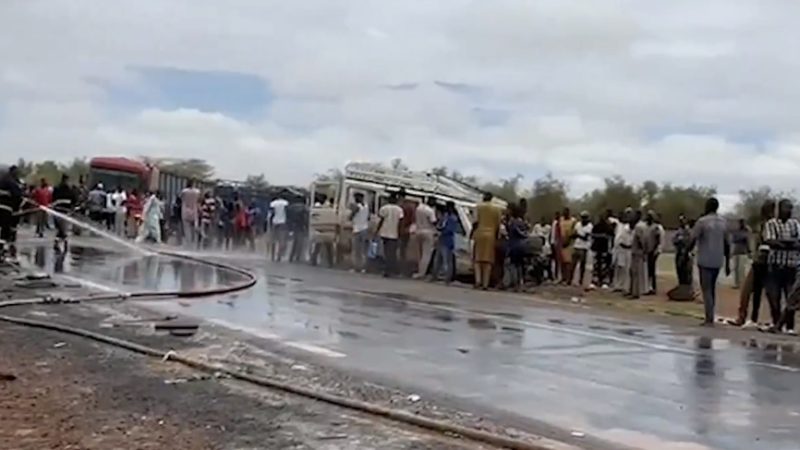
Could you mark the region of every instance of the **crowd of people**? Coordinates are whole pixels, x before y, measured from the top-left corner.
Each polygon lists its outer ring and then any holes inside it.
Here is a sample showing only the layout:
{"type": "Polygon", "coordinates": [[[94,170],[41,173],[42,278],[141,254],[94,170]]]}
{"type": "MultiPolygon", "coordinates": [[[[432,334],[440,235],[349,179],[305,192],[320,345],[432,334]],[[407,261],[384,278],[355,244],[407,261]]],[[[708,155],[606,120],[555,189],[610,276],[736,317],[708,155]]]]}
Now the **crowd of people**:
{"type": "MultiPolygon", "coordinates": [[[[19,213],[27,201],[34,206],[33,221],[37,235],[42,236],[51,225],[47,213],[35,209],[41,204],[69,215],[81,210],[90,220],[123,238],[161,243],[172,239],[180,246],[203,249],[256,249],[256,243],[262,235],[272,261],[309,262],[316,265],[324,252],[330,267],[349,259],[351,270],[363,272],[374,266],[386,276],[406,276],[450,283],[455,277],[457,235],[464,232],[454,202],[440,203],[433,196],[423,201],[407,198],[402,190],[391,193],[385,204],[373,215],[362,193],[355,193],[352,204],[347,205],[346,225],[351,229],[350,243],[341,243],[341,223],[310,227],[309,208],[326,208],[326,198],[317,199],[308,207],[305,199],[282,192],[264,208],[233,193],[225,199],[197,188],[191,181],[169,205],[159,192],[141,194],[134,189],[106,188],[100,183],[87,190],[81,178],[74,186],[66,175],[53,188],[44,180],[27,190],[18,184],[14,167],[0,179],[0,225],[3,241],[13,242],[19,213]]],[[[656,212],[629,208],[617,213],[609,210],[594,219],[585,210],[575,218],[567,207],[549,219],[529,220],[534,215],[524,200],[501,209],[488,192],[475,208],[469,241],[476,289],[524,289],[528,283],[548,283],[614,291],[632,299],[659,293],[658,261],[667,245],[667,234],[656,212]]],[[[678,285],[666,293],[673,300],[694,300],[694,278],[697,273],[705,311],[704,325],[714,325],[719,272],[732,273],[734,285],[740,291],[739,313],[731,324],[753,329],[758,323],[762,294],[766,294],[772,321],[766,330],[794,334],[794,315],[800,303],[800,277],[796,277],[800,256],[800,223],[792,217],[792,201],[768,202],[763,207],[758,230],[752,231],[741,218],[733,225],[718,213],[719,202],[711,197],[701,218],[679,217],[679,228],[671,232],[671,245],[678,285]]],[[[55,218],[56,238],[67,239],[66,224],[55,218]]]]}

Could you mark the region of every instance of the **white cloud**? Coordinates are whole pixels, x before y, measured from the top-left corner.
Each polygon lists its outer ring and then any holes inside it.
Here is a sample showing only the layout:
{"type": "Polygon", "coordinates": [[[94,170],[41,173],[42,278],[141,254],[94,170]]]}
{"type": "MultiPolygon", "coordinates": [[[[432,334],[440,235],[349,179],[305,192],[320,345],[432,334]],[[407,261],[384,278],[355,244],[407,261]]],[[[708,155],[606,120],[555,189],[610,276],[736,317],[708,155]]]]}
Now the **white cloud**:
{"type": "Polygon", "coordinates": [[[354,159],[381,159],[400,156],[417,168],[443,164],[486,177],[553,173],[568,180],[576,193],[598,186],[604,177],[619,174],[634,181],[649,179],[679,183],[715,184],[728,196],[745,187],[768,183],[779,189],[792,189],[800,166],[800,88],[800,56],[788,45],[800,37],[793,21],[800,11],[800,3],[784,0],[757,3],[746,0],[671,1],[639,0],[548,0],[350,1],[306,0],[298,2],[235,0],[222,4],[214,0],[133,1],[8,0],[0,3],[0,26],[11,39],[0,40],[0,148],[2,155],[66,159],[74,156],[106,154],[164,154],[208,158],[225,178],[263,172],[274,182],[307,182],[312,174],[354,159]],[[266,116],[245,121],[225,114],[187,109],[165,110],[156,104],[138,111],[114,106],[97,80],[124,86],[137,81],[131,66],[173,67],[189,70],[221,70],[253,74],[268,80],[275,98],[266,116]],[[508,119],[483,127],[474,115],[478,107],[508,119]],[[451,83],[464,89],[442,87],[437,81],[451,83]]]}

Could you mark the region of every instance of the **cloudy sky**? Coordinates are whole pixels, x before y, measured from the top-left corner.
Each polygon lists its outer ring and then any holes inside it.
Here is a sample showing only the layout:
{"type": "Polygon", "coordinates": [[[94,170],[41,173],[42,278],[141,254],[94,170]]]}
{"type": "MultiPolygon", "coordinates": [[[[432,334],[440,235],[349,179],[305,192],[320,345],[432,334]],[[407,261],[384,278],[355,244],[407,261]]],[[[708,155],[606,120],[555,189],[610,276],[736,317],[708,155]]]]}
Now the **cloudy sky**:
{"type": "Polygon", "coordinates": [[[779,189],[794,189],[800,173],[800,28],[796,27],[800,4],[797,0],[351,0],[169,0],[1,0],[0,9],[0,151],[5,159],[33,159],[104,155],[150,155],[206,158],[217,167],[219,177],[236,178],[263,172],[273,183],[307,182],[313,174],[352,160],[383,160],[399,156],[415,169],[445,165],[486,178],[524,175],[529,182],[548,171],[568,180],[574,194],[599,186],[603,178],[617,173],[629,179],[714,184],[724,193],[767,183],[779,189]]]}

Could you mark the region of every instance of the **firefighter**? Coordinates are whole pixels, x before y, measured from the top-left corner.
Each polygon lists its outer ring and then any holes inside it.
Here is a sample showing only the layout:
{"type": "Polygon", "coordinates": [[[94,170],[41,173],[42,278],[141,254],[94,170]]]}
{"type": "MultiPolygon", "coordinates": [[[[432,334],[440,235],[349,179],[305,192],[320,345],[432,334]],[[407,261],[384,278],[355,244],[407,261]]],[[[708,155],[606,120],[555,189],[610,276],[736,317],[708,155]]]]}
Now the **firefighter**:
{"type": "MultiPolygon", "coordinates": [[[[77,206],[77,198],[75,190],[69,184],[69,179],[68,175],[64,174],[59,184],[53,189],[52,204],[53,209],[58,212],[64,214],[71,214],[77,206]]],[[[68,229],[66,220],[61,217],[55,216],[54,220],[57,232],[54,246],[58,251],[62,246],[59,244],[63,244],[63,250],[66,251],[67,245],[67,233],[68,229]]]]}
{"type": "Polygon", "coordinates": [[[12,259],[16,257],[16,243],[17,225],[19,221],[19,209],[22,203],[23,197],[23,192],[18,177],[18,167],[12,165],[8,169],[0,178],[0,252],[7,246],[7,256],[12,259]]]}

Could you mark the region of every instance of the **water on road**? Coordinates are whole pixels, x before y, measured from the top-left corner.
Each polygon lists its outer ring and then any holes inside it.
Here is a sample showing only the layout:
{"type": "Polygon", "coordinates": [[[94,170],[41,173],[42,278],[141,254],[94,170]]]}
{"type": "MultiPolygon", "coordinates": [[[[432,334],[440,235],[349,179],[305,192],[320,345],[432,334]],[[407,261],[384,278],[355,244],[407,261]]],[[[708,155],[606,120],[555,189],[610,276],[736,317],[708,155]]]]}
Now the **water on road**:
{"type": "MultiPolygon", "coordinates": [[[[758,334],[730,333],[599,315],[589,310],[565,310],[521,298],[315,269],[303,266],[276,265],[256,268],[261,280],[255,288],[220,301],[216,299],[194,300],[188,306],[166,301],[160,307],[194,315],[287,344],[338,367],[371,374],[426,391],[444,394],[477,406],[484,406],[568,430],[577,430],[617,444],[649,449],[797,449],[800,441],[800,355],[797,342],[776,340],[758,334]]],[[[236,275],[194,263],[160,257],[130,258],[75,246],[58,269],[123,289],[190,289],[218,283],[231,283],[236,275]]],[[[46,247],[25,251],[31,262],[51,271],[59,262],[46,247]]]]}

